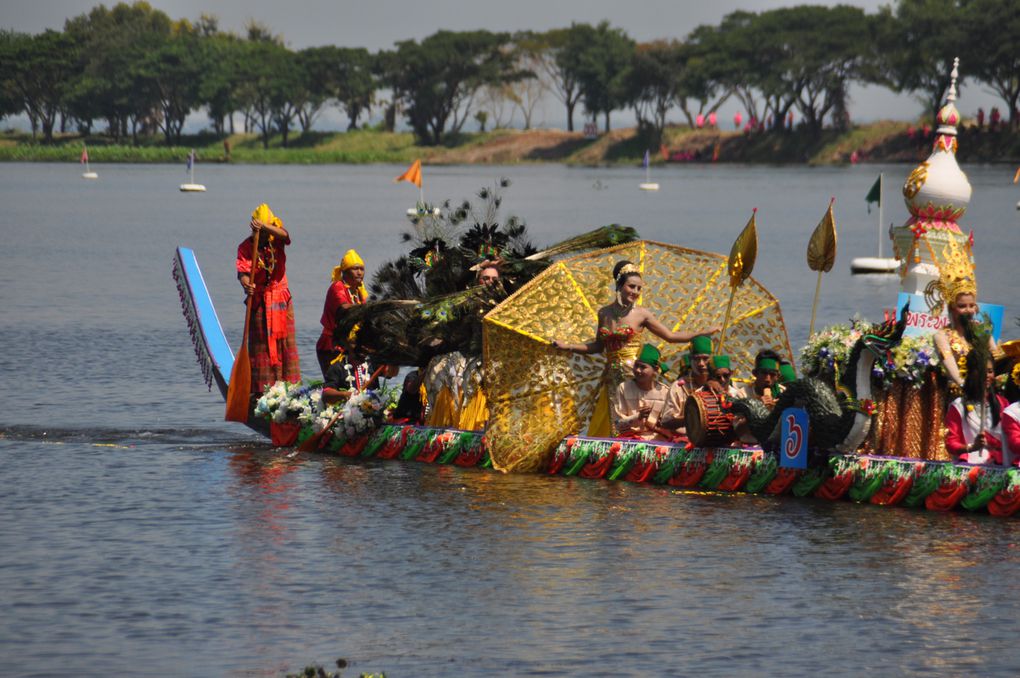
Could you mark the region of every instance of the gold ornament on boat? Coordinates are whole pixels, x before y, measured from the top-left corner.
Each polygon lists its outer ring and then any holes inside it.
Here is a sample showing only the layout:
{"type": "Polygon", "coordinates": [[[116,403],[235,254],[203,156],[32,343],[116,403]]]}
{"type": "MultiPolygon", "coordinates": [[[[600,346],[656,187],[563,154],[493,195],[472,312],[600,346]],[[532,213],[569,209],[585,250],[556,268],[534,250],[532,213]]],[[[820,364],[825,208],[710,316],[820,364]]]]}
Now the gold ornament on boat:
{"type": "Polygon", "coordinates": [[[929,283],[925,290],[925,298],[931,312],[936,315],[940,315],[948,304],[953,304],[959,295],[966,294],[977,296],[977,285],[975,275],[974,266],[966,249],[952,239],[947,242],[942,251],[942,256],[938,259],[939,273],[939,278],[929,283]]]}
{"type": "MultiPolygon", "coordinates": [[[[645,280],[641,303],[670,329],[699,330],[719,325],[730,291],[726,256],[662,243],[639,241],[564,259],[550,267],[486,315],[483,321],[484,369],[490,415],[486,436],[493,465],[501,471],[534,471],[544,468],[562,437],[586,431],[608,371],[613,369],[604,355],[583,355],[553,349],[550,341],[587,342],[596,336],[598,308],[613,302],[614,284],[611,270],[620,259],[634,262],[645,280]]],[[[793,357],[778,301],[758,282],[749,278],[736,295],[727,348],[736,375],[750,376],[754,357],[759,348],[771,348],[786,357],[793,357]]],[[[665,343],[646,330],[641,338],[662,350],[662,360],[674,365],[688,345],[665,343]]]]}
{"type": "Polygon", "coordinates": [[[929,165],[929,161],[924,161],[911,172],[903,187],[903,195],[908,199],[913,199],[924,185],[927,179],[927,174],[929,165]]]}
{"type": "Polygon", "coordinates": [[[833,203],[831,200],[829,206],[823,218],[817,226],[810,239],[807,251],[807,260],[810,270],[830,272],[835,262],[837,247],[837,236],[833,212],[833,203]]]}

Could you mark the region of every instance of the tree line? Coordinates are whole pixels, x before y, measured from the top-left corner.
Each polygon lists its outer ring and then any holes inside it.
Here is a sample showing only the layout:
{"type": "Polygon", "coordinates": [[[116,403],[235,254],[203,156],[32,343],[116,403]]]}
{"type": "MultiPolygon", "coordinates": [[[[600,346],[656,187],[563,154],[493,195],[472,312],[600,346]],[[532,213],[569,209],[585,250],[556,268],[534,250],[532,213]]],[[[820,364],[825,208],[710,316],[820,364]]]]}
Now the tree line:
{"type": "Polygon", "coordinates": [[[757,12],[733,11],[717,25],[701,25],[685,37],[639,43],[609,23],[580,23],[543,32],[439,31],[419,41],[405,40],[386,50],[324,46],[291,51],[267,26],[251,21],[242,36],[220,30],[215,16],[175,20],[144,2],[99,7],[66,21],[63,31],[48,30],[36,35],[0,30],[0,117],[26,113],[35,135],[52,142],[54,130],[91,134],[98,122],[118,141],[162,133],[168,145],[179,144],[185,120],[193,111],[205,110],[215,134],[235,133],[235,115],[246,132],[259,132],[265,147],[276,133],[285,147],[291,130],[309,131],[327,106],[341,109],[353,130],[375,110],[382,113],[382,126],[391,131],[404,118],[422,144],[435,145],[460,132],[468,120],[500,128],[519,113],[529,129],[541,97],[553,95],[565,108],[568,131],[573,131],[577,117],[601,122],[608,132],[613,112],[632,108],[642,132],[657,140],[676,110],[690,126],[734,97],[750,117],[784,132],[794,111],[808,131],[848,125],[848,93],[851,83],[874,84],[915,95],[934,116],[948,86],[952,58],[961,57],[961,81],[982,86],[1002,99],[1012,130],[1020,126],[1020,4],[1012,0],[900,0],[872,14],[851,6],[797,6],[757,12]]]}

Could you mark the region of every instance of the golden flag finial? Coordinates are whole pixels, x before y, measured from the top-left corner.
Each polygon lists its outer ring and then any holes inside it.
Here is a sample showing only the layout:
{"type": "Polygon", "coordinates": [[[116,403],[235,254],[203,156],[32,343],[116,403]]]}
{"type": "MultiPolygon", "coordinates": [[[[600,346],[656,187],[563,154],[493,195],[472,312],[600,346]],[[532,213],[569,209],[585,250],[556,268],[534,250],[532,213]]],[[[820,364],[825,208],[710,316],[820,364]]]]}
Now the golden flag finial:
{"type": "Polygon", "coordinates": [[[751,275],[756,260],[758,240],[756,226],[756,214],[757,208],[755,207],[747,224],[732,246],[728,262],[728,271],[730,278],[730,285],[734,288],[738,286],[751,275]]]}
{"type": "Polygon", "coordinates": [[[837,247],[837,236],[833,212],[834,196],[830,201],[826,212],[811,236],[807,251],[807,261],[811,270],[828,272],[832,269],[835,262],[837,247]]]}

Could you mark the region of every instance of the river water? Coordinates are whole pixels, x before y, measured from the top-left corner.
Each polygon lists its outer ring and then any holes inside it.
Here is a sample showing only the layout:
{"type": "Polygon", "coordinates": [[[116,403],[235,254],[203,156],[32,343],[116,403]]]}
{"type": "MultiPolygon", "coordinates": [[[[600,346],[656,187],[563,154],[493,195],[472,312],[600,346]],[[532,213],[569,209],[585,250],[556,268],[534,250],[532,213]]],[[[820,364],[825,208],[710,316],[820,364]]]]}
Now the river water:
{"type": "MultiPolygon", "coordinates": [[[[100,181],[84,182],[74,164],[0,164],[0,299],[0,375],[8,400],[0,420],[0,675],[274,675],[342,657],[353,662],[346,675],[383,670],[389,675],[911,674],[1016,673],[1020,668],[1016,639],[1018,522],[960,513],[948,515],[820,501],[719,494],[383,461],[363,463],[310,455],[287,459],[245,428],[222,422],[223,400],[203,386],[169,270],[176,245],[195,249],[232,345],[239,341],[242,304],[232,262],[253,206],[267,200],[294,235],[287,259],[305,374],[315,376],[313,347],[330,267],[349,246],[359,249],[370,269],[399,252],[404,212],[418,198],[412,185],[391,183],[404,167],[202,166],[196,179],[210,187],[206,195],[179,194],[184,167],[99,165],[100,181]]],[[[614,221],[636,227],[644,237],[724,253],[757,206],[761,243],[755,276],[780,299],[794,348],[805,342],[815,278],[803,263],[807,238],[835,195],[840,251],[835,270],[824,278],[819,325],[844,321],[857,312],[874,319],[895,302],[897,278],[850,276],[849,258],[876,253],[877,213],[868,214],[863,199],[879,170],[886,172],[886,222],[907,218],[898,190],[911,167],[804,168],[719,166],[665,168],[655,174],[662,191],[640,193],[640,168],[425,167],[426,198],[461,200],[503,175],[515,182],[505,193],[504,212],[522,215],[538,245],[614,221]]],[[[1020,219],[1007,167],[964,167],[976,191],[963,225],[974,229],[982,300],[1007,305],[1006,337],[1016,337],[1014,296],[1020,219]]]]}

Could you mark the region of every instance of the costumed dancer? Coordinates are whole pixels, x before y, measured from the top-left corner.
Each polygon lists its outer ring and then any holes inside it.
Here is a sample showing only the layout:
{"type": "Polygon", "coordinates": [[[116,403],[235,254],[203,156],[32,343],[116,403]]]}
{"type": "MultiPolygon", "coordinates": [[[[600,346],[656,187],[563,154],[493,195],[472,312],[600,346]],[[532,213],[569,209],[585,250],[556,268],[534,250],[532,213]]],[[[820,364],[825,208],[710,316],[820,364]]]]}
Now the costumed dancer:
{"type": "Polygon", "coordinates": [[[343,349],[334,342],[334,332],[339,318],[352,306],[363,304],[367,301],[368,293],[363,283],[365,275],[365,266],[363,260],[355,250],[351,249],[344,254],[339,265],[333,268],[332,282],[327,291],[320,323],[323,328],[316,346],[316,355],[324,379],[332,363],[343,357],[343,349]]]}
{"type": "MultiPolygon", "coordinates": [[[[938,330],[934,336],[934,343],[940,355],[942,364],[950,384],[950,397],[960,396],[965,378],[964,360],[972,348],[975,332],[979,324],[976,319],[979,308],[977,302],[977,286],[973,266],[964,252],[953,250],[953,255],[939,266],[939,279],[930,283],[925,291],[931,311],[934,315],[940,315],[944,307],[948,306],[949,326],[938,330]]],[[[993,357],[998,359],[1002,355],[989,332],[985,340],[993,357]]]]}
{"type": "Polygon", "coordinates": [[[672,436],[671,431],[662,427],[659,422],[666,406],[667,388],[656,380],[659,375],[666,372],[667,368],[661,361],[660,351],[651,344],[644,344],[633,364],[632,370],[633,378],[625,381],[618,385],[613,398],[611,410],[614,436],[644,440],[669,440],[672,436]]]}
{"type": "Polygon", "coordinates": [[[557,349],[583,354],[603,353],[606,357],[606,366],[602,377],[599,397],[594,410],[587,435],[602,437],[610,436],[609,400],[616,387],[629,376],[635,359],[642,344],[641,333],[645,328],[668,343],[688,342],[697,334],[709,334],[721,331],[718,327],[705,332],[673,332],[660,322],[651,311],[637,304],[644,285],[639,269],[632,262],[624,260],[617,263],[613,270],[616,293],[612,303],[599,309],[597,314],[598,326],[595,339],[584,344],[553,341],[552,346],[557,349]]]}
{"type": "Polygon", "coordinates": [[[236,267],[238,280],[247,293],[253,296],[251,323],[248,344],[251,367],[251,388],[253,394],[261,395],[265,389],[278,381],[298,382],[301,378],[296,339],[294,311],[286,274],[286,259],[285,246],[290,244],[291,239],[281,220],[275,216],[267,204],[261,204],[252,213],[250,223],[252,235],[240,243],[237,249],[236,267]],[[257,255],[253,254],[254,240],[257,233],[259,242],[257,255]]]}
{"type": "Polygon", "coordinates": [[[965,378],[961,396],[951,402],[945,417],[947,451],[959,461],[977,464],[1003,464],[1003,444],[1002,413],[1008,406],[1006,399],[993,391],[995,376],[993,363],[986,352],[981,350],[972,350],[966,357],[967,374],[965,378]]]}

